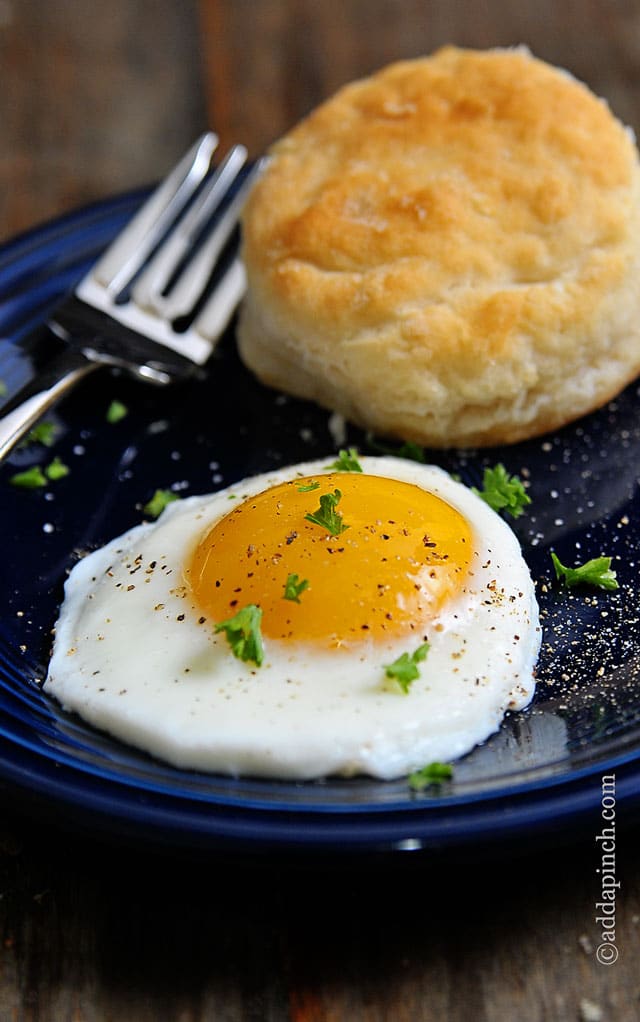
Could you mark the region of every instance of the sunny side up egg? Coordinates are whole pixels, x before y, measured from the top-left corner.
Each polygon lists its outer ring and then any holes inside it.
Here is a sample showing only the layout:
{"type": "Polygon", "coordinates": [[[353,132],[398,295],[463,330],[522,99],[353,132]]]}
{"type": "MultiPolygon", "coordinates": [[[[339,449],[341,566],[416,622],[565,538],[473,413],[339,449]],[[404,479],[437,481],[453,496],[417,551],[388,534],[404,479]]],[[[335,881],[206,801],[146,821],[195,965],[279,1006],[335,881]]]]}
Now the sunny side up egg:
{"type": "Polygon", "coordinates": [[[498,729],[507,708],[523,708],[534,694],[533,672],[541,640],[534,586],[512,529],[477,496],[439,469],[393,458],[361,457],[362,472],[338,472],[328,466],[329,458],[254,477],[218,493],[172,503],[155,523],[138,526],[78,562],[67,579],[45,690],[93,725],[184,769],[288,779],[308,779],[335,774],[395,778],[431,762],[457,759],[498,729]],[[262,655],[245,645],[253,659],[242,660],[233,652],[234,631],[215,628],[248,608],[261,619],[262,655]],[[386,669],[400,659],[414,663],[416,678],[401,680],[386,669]]]}

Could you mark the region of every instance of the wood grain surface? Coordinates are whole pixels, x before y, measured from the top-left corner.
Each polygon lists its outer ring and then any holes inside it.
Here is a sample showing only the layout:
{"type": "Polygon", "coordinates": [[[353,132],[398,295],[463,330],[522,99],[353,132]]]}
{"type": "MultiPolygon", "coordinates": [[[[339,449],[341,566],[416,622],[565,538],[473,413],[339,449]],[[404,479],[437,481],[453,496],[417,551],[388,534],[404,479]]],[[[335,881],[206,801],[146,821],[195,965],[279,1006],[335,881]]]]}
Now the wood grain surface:
{"type": "Polygon", "coordinates": [[[106,4],[73,0],[2,0],[0,7],[0,65],[2,72],[0,111],[0,236],[6,237],[58,213],[112,193],[148,183],[163,175],[206,125],[195,3],[170,0],[115,0],[106,4]]]}
{"type": "Polygon", "coordinates": [[[447,43],[476,47],[526,45],[538,56],[571,71],[609,101],[615,113],[638,131],[640,127],[640,4],[636,2],[613,3],[606,0],[572,0],[562,3],[540,0],[531,3],[404,0],[354,0],[323,3],[312,0],[271,0],[263,3],[252,0],[203,0],[201,7],[202,40],[209,115],[225,144],[242,140],[255,155],[344,83],[368,73],[391,61],[423,55],[447,43]]]}
{"type": "Polygon", "coordinates": [[[196,861],[112,846],[11,818],[3,823],[0,850],[0,1015],[2,1021],[220,1022],[388,1022],[569,1022],[599,1018],[613,1022],[636,1022],[640,1006],[640,886],[637,863],[638,829],[619,831],[619,868],[624,890],[618,902],[617,938],[621,956],[614,967],[600,966],[595,958],[596,848],[588,836],[575,845],[552,841],[549,847],[490,860],[469,853],[464,861],[407,855],[398,862],[359,857],[338,862],[216,856],[196,861]]]}
{"type": "MultiPolygon", "coordinates": [[[[399,860],[308,861],[220,856],[191,860],[158,851],[142,852],[28,818],[0,788],[0,1022],[281,1022],[512,1022],[635,1022],[640,1016],[640,876],[637,827],[621,805],[617,930],[620,959],[609,968],[596,962],[597,818],[592,833],[571,834],[561,827],[544,849],[523,848],[488,859],[470,854],[463,863],[438,855],[410,855],[399,860]]],[[[218,129],[224,145],[244,140],[254,155],[343,83],[392,60],[427,52],[446,42],[483,47],[526,43],[540,56],[568,68],[608,99],[617,114],[640,130],[640,3],[586,0],[530,3],[396,0],[185,0],[88,0],[0,0],[0,234],[3,238],[71,207],[157,178],[208,122],[218,129]]]]}

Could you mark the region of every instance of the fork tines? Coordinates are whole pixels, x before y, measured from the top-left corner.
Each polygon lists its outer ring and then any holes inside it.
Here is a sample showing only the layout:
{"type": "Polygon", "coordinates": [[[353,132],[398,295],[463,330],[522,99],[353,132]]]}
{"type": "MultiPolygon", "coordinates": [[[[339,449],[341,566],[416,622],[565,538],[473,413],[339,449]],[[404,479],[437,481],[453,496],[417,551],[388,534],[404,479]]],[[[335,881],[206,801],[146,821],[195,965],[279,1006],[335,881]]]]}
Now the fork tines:
{"type": "Polygon", "coordinates": [[[76,293],[80,299],[108,314],[126,326],[179,351],[200,365],[211,354],[211,346],[224,330],[244,292],[246,284],[244,269],[237,255],[230,259],[207,297],[207,288],[216,267],[237,226],[240,211],[248,191],[261,168],[260,162],[240,176],[247,159],[247,149],[241,145],[234,146],[215,170],[210,174],[211,161],[219,140],[213,132],[206,132],[157,189],[80,285],[76,293]],[[176,321],[184,319],[189,323],[183,330],[175,329],[176,321]],[[192,323],[187,320],[196,310],[192,323]]]}

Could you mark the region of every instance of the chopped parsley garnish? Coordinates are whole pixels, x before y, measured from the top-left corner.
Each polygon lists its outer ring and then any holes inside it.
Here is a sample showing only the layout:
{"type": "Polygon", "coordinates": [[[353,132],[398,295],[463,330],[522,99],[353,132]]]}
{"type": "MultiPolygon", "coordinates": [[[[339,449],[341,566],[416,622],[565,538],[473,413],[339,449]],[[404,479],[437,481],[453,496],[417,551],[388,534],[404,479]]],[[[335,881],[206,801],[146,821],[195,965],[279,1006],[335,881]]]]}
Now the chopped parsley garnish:
{"type": "Polygon", "coordinates": [[[179,496],[170,490],[157,488],[151,499],[144,505],[143,510],[144,513],[154,518],[158,517],[168,504],[180,499],[179,496]]]}
{"type": "Polygon", "coordinates": [[[128,408],[123,403],[115,399],[111,401],[106,413],[106,421],[110,424],[115,424],[127,416],[128,412],[128,408]]]}
{"type": "Polygon", "coordinates": [[[44,470],[47,478],[52,481],[55,481],[65,477],[69,474],[70,470],[67,465],[62,462],[59,457],[55,457],[53,461],[44,470]]]}
{"type": "Polygon", "coordinates": [[[424,464],[426,460],[424,450],[425,449],[412,441],[408,441],[402,445],[395,453],[395,456],[414,461],[424,464]]]}
{"type": "Polygon", "coordinates": [[[338,459],[327,467],[334,470],[344,472],[363,472],[362,468],[358,459],[358,450],[352,447],[347,450],[340,448],[338,459]]]}
{"type": "Polygon", "coordinates": [[[557,579],[563,582],[570,587],[581,584],[587,584],[607,590],[615,590],[619,588],[615,572],[611,568],[612,557],[603,556],[595,558],[573,568],[562,565],[556,554],[552,550],[551,555],[557,579]]]}
{"type": "Polygon", "coordinates": [[[57,428],[53,421],[43,420],[35,425],[28,433],[20,445],[20,447],[26,447],[34,443],[39,443],[48,447],[52,446],[55,441],[55,436],[57,428]]]}
{"type": "Polygon", "coordinates": [[[10,477],[9,482],[15,486],[27,489],[33,489],[45,487],[48,481],[56,481],[68,475],[70,471],[68,467],[57,457],[43,470],[40,466],[33,466],[10,477]]]}
{"type": "Polygon", "coordinates": [[[305,519],[324,528],[333,536],[337,536],[344,532],[350,526],[343,524],[342,515],[338,512],[335,509],[341,498],[342,494],[339,489],[335,489],[334,493],[324,494],[320,496],[320,507],[313,513],[309,513],[305,515],[305,519]]]}
{"type": "Polygon", "coordinates": [[[27,489],[33,489],[43,487],[47,485],[47,479],[40,466],[32,466],[31,468],[17,473],[11,476],[9,480],[12,485],[27,489]]]}
{"type": "Polygon", "coordinates": [[[224,631],[228,642],[234,655],[240,660],[254,662],[258,667],[263,663],[264,652],[260,627],[261,627],[262,611],[256,604],[248,604],[239,611],[232,617],[215,625],[215,633],[224,631]]]}
{"type": "Polygon", "coordinates": [[[525,506],[531,503],[531,499],[526,492],[523,484],[518,476],[509,476],[503,464],[498,464],[493,468],[485,468],[483,478],[483,489],[479,490],[472,486],[472,491],[486,502],[495,511],[503,510],[516,518],[522,514],[525,506]]]}
{"type": "Polygon", "coordinates": [[[305,485],[298,485],[297,490],[301,493],[314,491],[320,487],[320,483],[314,480],[310,483],[305,485]]]}
{"type": "Polygon", "coordinates": [[[408,781],[409,787],[416,791],[421,791],[432,785],[440,785],[445,780],[450,779],[453,775],[453,769],[451,765],[439,762],[433,762],[412,773],[408,776],[408,781]]]}
{"type": "Polygon", "coordinates": [[[299,580],[299,575],[294,573],[288,575],[284,588],[284,599],[300,603],[299,597],[303,591],[307,589],[309,585],[308,579],[299,580]]]}
{"type": "Polygon", "coordinates": [[[0,397],[2,397],[6,395],[8,391],[8,389],[6,384],[4,380],[0,379],[0,397]]]}
{"type": "Polygon", "coordinates": [[[419,677],[420,672],[417,664],[425,659],[429,648],[429,643],[426,642],[421,645],[411,654],[405,652],[392,663],[385,666],[385,673],[387,677],[396,680],[404,693],[408,693],[411,683],[419,677]]]}
{"type": "Polygon", "coordinates": [[[418,462],[424,464],[426,460],[424,448],[412,441],[408,441],[404,443],[398,448],[394,448],[376,441],[370,434],[367,439],[371,447],[380,453],[418,462]]]}

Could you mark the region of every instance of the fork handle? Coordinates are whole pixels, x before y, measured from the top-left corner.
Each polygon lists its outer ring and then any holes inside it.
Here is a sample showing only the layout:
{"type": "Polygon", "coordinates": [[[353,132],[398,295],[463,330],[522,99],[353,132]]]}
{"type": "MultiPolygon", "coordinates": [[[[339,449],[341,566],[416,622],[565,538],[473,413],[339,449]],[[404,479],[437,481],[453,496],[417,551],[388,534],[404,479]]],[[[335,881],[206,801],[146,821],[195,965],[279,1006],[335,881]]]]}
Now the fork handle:
{"type": "Polygon", "coordinates": [[[0,410],[0,463],[4,460],[14,447],[45,412],[87,374],[99,367],[99,363],[90,361],[78,348],[66,347],[46,364],[36,377],[19,390],[0,410]]]}

